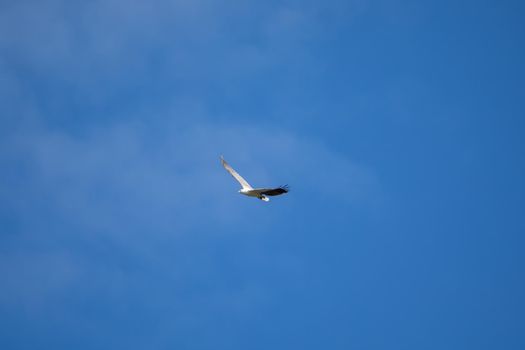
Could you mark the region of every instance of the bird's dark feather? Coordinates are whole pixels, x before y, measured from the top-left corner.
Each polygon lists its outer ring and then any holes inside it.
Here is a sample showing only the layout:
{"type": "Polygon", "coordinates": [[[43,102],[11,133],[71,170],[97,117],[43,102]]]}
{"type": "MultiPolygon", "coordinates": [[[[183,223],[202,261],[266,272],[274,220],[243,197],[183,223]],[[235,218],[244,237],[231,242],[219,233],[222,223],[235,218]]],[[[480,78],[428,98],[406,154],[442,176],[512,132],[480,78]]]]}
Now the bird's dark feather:
{"type": "Polygon", "coordinates": [[[274,196],[283,194],[289,192],[289,188],[286,184],[285,186],[281,186],[277,188],[271,189],[261,192],[261,194],[269,196],[274,196]]]}

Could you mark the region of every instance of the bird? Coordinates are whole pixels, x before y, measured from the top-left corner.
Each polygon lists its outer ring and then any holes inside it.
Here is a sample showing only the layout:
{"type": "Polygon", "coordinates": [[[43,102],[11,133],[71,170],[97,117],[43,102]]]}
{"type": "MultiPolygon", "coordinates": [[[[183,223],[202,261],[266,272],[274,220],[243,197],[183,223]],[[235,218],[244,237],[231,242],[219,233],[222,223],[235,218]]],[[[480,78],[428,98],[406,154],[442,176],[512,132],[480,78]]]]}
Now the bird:
{"type": "Polygon", "coordinates": [[[268,196],[275,196],[284,194],[289,192],[289,185],[280,186],[275,188],[254,188],[241,176],[224,160],[223,156],[220,156],[221,163],[226,170],[239,182],[242,187],[238,192],[241,194],[251,197],[255,197],[266,202],[270,202],[268,196]]]}

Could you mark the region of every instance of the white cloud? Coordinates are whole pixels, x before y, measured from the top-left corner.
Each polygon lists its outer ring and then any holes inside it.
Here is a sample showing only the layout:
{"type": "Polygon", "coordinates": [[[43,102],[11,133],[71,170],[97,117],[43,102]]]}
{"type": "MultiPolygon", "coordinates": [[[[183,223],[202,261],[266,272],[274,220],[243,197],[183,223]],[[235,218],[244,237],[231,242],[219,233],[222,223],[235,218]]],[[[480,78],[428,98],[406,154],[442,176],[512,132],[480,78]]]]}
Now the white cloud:
{"type": "Polygon", "coordinates": [[[162,232],[178,226],[183,221],[193,220],[204,214],[208,220],[227,220],[237,216],[236,210],[242,210],[235,192],[238,186],[220,167],[218,157],[221,153],[254,184],[268,186],[289,183],[297,194],[314,198],[320,196],[356,203],[367,202],[367,195],[375,195],[377,184],[373,174],[364,167],[353,163],[314,140],[308,140],[283,130],[250,126],[231,126],[212,124],[178,127],[176,123],[164,125],[164,132],[140,122],[131,122],[104,128],[97,128],[81,137],[70,135],[65,132],[46,129],[30,132],[19,132],[4,144],[4,156],[14,163],[23,162],[29,171],[22,174],[26,177],[24,187],[3,188],[14,199],[12,205],[25,212],[35,210],[32,197],[45,195],[47,208],[67,221],[99,231],[113,231],[125,224],[128,229],[147,226],[162,232]]]}
{"type": "Polygon", "coordinates": [[[147,1],[138,0],[132,1],[117,0],[77,3],[73,7],[69,1],[56,0],[43,2],[27,0],[8,3],[0,12],[0,48],[9,60],[26,65],[52,78],[78,85],[96,83],[99,78],[106,82],[116,79],[125,80],[131,71],[135,74],[148,71],[153,56],[160,54],[163,59],[154,63],[175,77],[206,78],[211,79],[215,76],[254,74],[271,65],[295,62],[298,54],[305,56],[304,43],[310,40],[317,40],[323,31],[323,24],[332,23],[334,19],[342,21],[341,14],[346,13],[345,21],[355,13],[360,13],[361,2],[355,1],[351,3],[335,1],[323,6],[316,4],[288,2],[275,7],[251,1],[246,3],[234,1],[221,3],[210,1],[171,1],[167,0],[147,1]]]}
{"type": "MultiPolygon", "coordinates": [[[[5,179],[0,186],[4,207],[8,207],[17,223],[17,232],[10,237],[16,241],[25,240],[33,242],[34,250],[19,252],[28,255],[28,262],[34,261],[33,255],[47,255],[67,256],[68,246],[52,242],[72,241],[88,247],[106,242],[119,251],[130,252],[138,261],[145,260],[150,264],[163,258],[166,253],[164,247],[177,241],[230,232],[264,231],[266,225],[252,228],[252,218],[263,216],[266,223],[283,221],[287,211],[277,210],[288,206],[298,212],[314,206],[317,200],[367,207],[376,198],[378,189],[374,175],[364,167],[353,163],[314,140],[307,140],[284,130],[260,128],[255,126],[237,126],[204,124],[181,128],[174,124],[166,125],[163,131],[140,122],[130,122],[105,128],[97,128],[82,136],[44,128],[31,131],[22,130],[3,141],[0,161],[3,169],[11,169],[17,177],[5,179]],[[218,160],[221,153],[254,185],[269,186],[287,183],[293,187],[290,194],[265,203],[237,194],[238,185],[222,168],[218,160]]],[[[71,271],[81,271],[84,275],[100,268],[78,256],[71,263],[71,271]]],[[[7,258],[14,267],[19,263],[7,258]]],[[[11,256],[18,253],[15,249],[6,256],[11,256]]]]}
{"type": "MultiPolygon", "coordinates": [[[[15,223],[2,238],[4,250],[0,252],[0,292],[0,306],[36,311],[48,304],[64,312],[61,296],[98,294],[111,301],[147,286],[137,286],[135,278],[150,281],[149,273],[131,271],[119,264],[130,254],[134,263],[161,272],[160,280],[174,290],[151,292],[168,300],[196,275],[204,280],[214,273],[214,261],[201,241],[215,235],[258,234],[273,222],[285,222],[287,213],[314,207],[318,200],[365,207],[377,197],[378,183],[372,171],[309,135],[279,127],[269,127],[252,119],[237,118],[219,123],[200,92],[209,81],[220,81],[218,88],[226,88],[236,80],[263,73],[271,67],[294,63],[298,55],[309,55],[303,45],[317,29],[318,11],[298,5],[269,8],[265,5],[232,3],[220,6],[210,2],[132,1],[93,1],[72,7],[66,1],[23,1],[5,5],[0,13],[0,48],[6,55],[0,66],[0,91],[5,91],[6,131],[0,141],[0,167],[4,170],[0,184],[1,204],[15,223]],[[195,85],[173,93],[174,103],[162,100],[133,111],[124,103],[111,112],[104,102],[133,81],[140,85],[156,65],[164,79],[182,79],[195,85]],[[293,189],[289,195],[264,203],[237,194],[238,185],[220,166],[218,155],[223,154],[253,185],[270,186],[288,183],[293,189]],[[58,108],[45,106],[48,86],[60,86],[54,93],[58,108]],[[82,121],[66,107],[67,103],[78,103],[77,109],[85,114],[82,121]],[[67,101],[69,89],[78,90],[77,101],[67,101]],[[89,110],[93,103],[101,106],[96,115],[89,110]],[[261,218],[262,223],[253,227],[253,218],[261,218]],[[162,62],[149,62],[157,53],[162,62]]],[[[217,288],[189,301],[194,306],[207,300],[213,307],[249,310],[264,302],[268,287],[250,275],[234,285],[217,288]]],[[[281,271],[299,271],[303,267],[296,257],[274,252],[265,255],[255,246],[239,257],[281,271]]],[[[183,297],[169,306],[184,304],[183,297]]],[[[193,316],[187,311],[180,318],[193,316]]]]}

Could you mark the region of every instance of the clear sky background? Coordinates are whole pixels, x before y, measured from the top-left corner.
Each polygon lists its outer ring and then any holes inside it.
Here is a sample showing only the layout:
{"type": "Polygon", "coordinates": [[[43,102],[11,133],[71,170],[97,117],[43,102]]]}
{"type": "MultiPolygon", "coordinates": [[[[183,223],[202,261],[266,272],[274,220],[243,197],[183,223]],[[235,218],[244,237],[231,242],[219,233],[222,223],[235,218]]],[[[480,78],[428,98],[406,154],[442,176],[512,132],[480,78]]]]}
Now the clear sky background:
{"type": "Polygon", "coordinates": [[[525,185],[525,64],[525,6],[523,1],[332,1],[133,1],[125,0],[71,1],[0,1],[0,349],[525,349],[525,185]],[[291,185],[292,192],[266,203],[237,194],[238,185],[219,164],[221,154],[251,183],[258,186],[291,185]]]}

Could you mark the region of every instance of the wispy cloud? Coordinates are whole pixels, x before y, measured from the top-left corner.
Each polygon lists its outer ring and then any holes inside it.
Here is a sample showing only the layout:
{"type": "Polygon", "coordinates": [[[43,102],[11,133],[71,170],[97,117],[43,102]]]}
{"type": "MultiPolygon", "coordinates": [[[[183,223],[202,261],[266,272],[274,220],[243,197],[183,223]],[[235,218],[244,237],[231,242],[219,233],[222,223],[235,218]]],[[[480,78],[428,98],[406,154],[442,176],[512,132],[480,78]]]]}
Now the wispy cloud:
{"type": "MultiPolygon", "coordinates": [[[[140,312],[163,319],[161,328],[150,325],[148,342],[165,342],[173,327],[195,332],[203,322],[221,323],[220,314],[246,315],[262,308],[272,291],[267,281],[279,282],[287,272],[301,272],[302,262],[296,256],[278,249],[264,248],[264,235],[271,223],[284,222],[295,207],[311,211],[329,200],[337,205],[366,206],[372,204],[380,191],[374,171],[310,135],[253,118],[214,111],[214,102],[224,96],[234,101],[249,80],[290,70],[299,62],[314,69],[306,43],[322,30],[327,16],[337,18],[336,11],[293,3],[270,7],[258,4],[159,1],[153,2],[112,0],[73,5],[64,1],[25,1],[3,4],[0,13],[0,87],[4,126],[0,140],[0,217],[3,221],[0,255],[0,309],[35,329],[48,324],[65,327],[74,319],[78,328],[90,332],[89,307],[116,307],[101,323],[124,322],[138,307],[140,312]],[[265,186],[289,184],[293,193],[266,204],[237,195],[238,186],[221,167],[218,156],[222,154],[255,185],[265,186]],[[251,269],[271,269],[272,276],[255,276],[251,269]],[[219,271],[217,261],[228,266],[219,271]],[[223,247],[226,243],[237,249],[223,247]]],[[[243,112],[258,116],[258,105],[243,112]]]]}
{"type": "MultiPolygon", "coordinates": [[[[378,187],[373,174],[364,167],[353,163],[317,142],[303,139],[286,131],[266,129],[254,126],[197,125],[184,129],[168,124],[162,132],[140,121],[94,129],[81,137],[47,129],[22,131],[3,141],[1,159],[3,169],[16,169],[16,177],[5,177],[1,187],[3,206],[9,208],[16,222],[16,231],[3,238],[11,249],[2,253],[2,277],[9,287],[0,292],[0,301],[11,305],[15,294],[19,303],[33,305],[35,299],[45,303],[93,273],[100,274],[96,283],[104,283],[109,273],[100,271],[100,262],[92,261],[73,246],[80,244],[92,254],[106,244],[118,255],[132,255],[134,260],[165,269],[165,260],[184,262],[186,253],[168,258],[166,246],[185,244],[218,231],[244,232],[252,223],[250,218],[261,213],[261,203],[239,196],[236,192],[238,186],[220,166],[218,155],[222,153],[252,182],[261,186],[290,183],[294,191],[286,198],[280,198],[270,204],[278,205],[280,200],[298,204],[300,200],[313,201],[324,198],[365,206],[378,187]],[[31,285],[42,279],[21,277],[39,273],[40,269],[55,271],[54,265],[58,258],[70,256],[59,265],[67,274],[45,273],[45,292],[30,295],[31,285]],[[22,286],[12,280],[13,275],[24,280],[22,286]],[[24,240],[33,241],[32,248],[20,244],[24,240]]],[[[278,211],[265,212],[265,221],[278,221],[283,214],[278,211]]],[[[183,266],[173,266],[172,274],[186,274],[183,266]]]]}
{"type": "Polygon", "coordinates": [[[101,229],[129,220],[130,229],[138,224],[158,226],[164,230],[197,209],[204,207],[212,217],[233,200],[229,194],[237,187],[219,166],[218,156],[223,153],[253,182],[263,186],[288,182],[300,192],[306,193],[310,196],[328,196],[352,202],[360,202],[376,189],[376,180],[371,172],[364,167],[353,163],[314,140],[308,140],[283,130],[252,126],[235,126],[212,124],[202,124],[180,128],[177,123],[164,125],[163,131],[141,122],[131,122],[104,128],[96,128],[80,137],[63,132],[44,129],[15,133],[3,143],[5,165],[26,169],[18,173],[22,178],[12,179],[18,185],[5,183],[4,192],[13,199],[12,206],[26,212],[37,205],[31,198],[45,198],[47,210],[55,209],[68,220],[101,229]]]}

